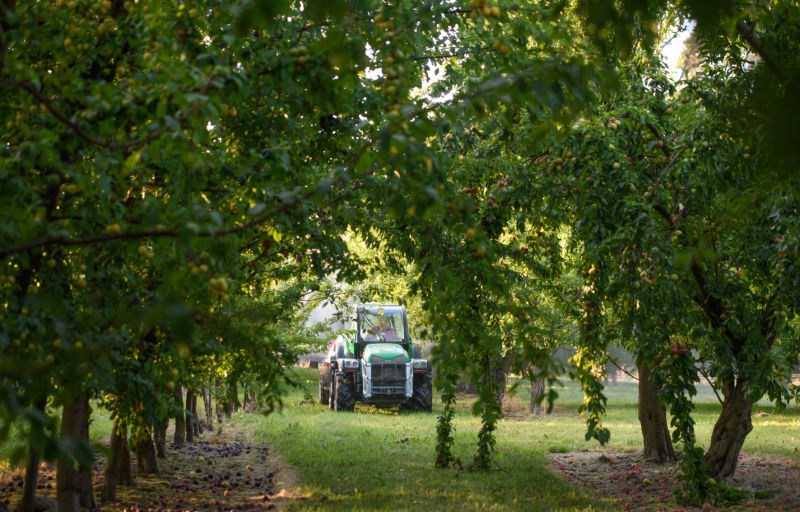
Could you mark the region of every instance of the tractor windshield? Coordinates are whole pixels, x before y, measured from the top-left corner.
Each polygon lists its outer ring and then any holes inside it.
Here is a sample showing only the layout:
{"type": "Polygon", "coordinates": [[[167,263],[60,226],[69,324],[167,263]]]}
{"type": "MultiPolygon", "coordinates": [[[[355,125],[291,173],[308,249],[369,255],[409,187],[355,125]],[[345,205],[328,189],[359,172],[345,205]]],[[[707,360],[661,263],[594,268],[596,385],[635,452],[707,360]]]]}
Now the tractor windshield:
{"type": "Polygon", "coordinates": [[[375,341],[398,342],[405,340],[405,327],[403,321],[402,309],[397,307],[375,307],[361,310],[359,330],[360,330],[360,338],[365,341],[375,341]]]}

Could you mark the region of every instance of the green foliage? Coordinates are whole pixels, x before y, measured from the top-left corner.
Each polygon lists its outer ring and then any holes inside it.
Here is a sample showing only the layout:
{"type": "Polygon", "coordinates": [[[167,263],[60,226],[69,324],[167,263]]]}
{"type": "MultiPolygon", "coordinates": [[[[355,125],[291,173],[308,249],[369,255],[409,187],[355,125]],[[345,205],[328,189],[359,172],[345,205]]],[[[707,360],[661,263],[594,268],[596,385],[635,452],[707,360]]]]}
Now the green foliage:
{"type": "Polygon", "coordinates": [[[548,355],[562,341],[577,344],[573,365],[584,390],[589,438],[609,442],[602,378],[610,342],[619,341],[653,366],[689,467],[690,485],[704,489],[694,436],[691,398],[699,369],[722,390],[745,388],[751,402],[765,395],[782,405],[792,398],[789,375],[800,354],[798,327],[800,268],[797,197],[798,149],[790,130],[798,109],[798,7],[790,2],[616,1],[471,4],[469,9],[435,2],[246,2],[235,5],[212,0],[154,4],[119,1],[62,0],[14,5],[0,13],[0,120],[4,129],[0,149],[0,306],[0,389],[3,426],[23,422],[34,443],[52,447],[55,428],[32,405],[82,392],[100,398],[111,414],[140,429],[174,414],[173,389],[220,382],[215,392],[226,398],[237,381],[249,384],[267,410],[280,409],[289,367],[310,342],[301,312],[304,299],[344,301],[331,279],[359,297],[408,302],[421,339],[433,342],[446,407],[438,426],[437,462],[452,463],[454,384],[461,373],[478,385],[482,420],[476,467],[488,468],[499,409],[492,371],[501,365],[550,377],[558,369],[548,355]],[[655,44],[688,19],[696,20],[701,65],[683,84],[666,77],[655,44]]]}

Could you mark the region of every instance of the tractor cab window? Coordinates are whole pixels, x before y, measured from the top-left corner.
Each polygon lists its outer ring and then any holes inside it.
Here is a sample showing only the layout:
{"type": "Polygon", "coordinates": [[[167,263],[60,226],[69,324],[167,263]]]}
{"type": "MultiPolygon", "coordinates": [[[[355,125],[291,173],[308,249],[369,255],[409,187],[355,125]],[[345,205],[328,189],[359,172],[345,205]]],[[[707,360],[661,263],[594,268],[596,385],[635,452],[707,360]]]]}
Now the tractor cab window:
{"type": "Polygon", "coordinates": [[[359,326],[360,334],[360,338],[364,341],[402,342],[405,338],[405,330],[403,322],[402,308],[383,308],[377,307],[368,309],[361,310],[359,326]]]}

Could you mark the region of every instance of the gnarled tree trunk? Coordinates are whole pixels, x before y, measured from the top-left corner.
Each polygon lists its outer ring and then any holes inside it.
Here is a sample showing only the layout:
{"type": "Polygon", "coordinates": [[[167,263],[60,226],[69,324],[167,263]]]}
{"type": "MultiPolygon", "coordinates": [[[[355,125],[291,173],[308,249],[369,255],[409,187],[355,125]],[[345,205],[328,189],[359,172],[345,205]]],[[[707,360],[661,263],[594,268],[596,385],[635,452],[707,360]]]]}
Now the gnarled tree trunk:
{"type": "MultiPolygon", "coordinates": [[[[29,448],[28,460],[25,473],[23,497],[18,504],[17,510],[21,512],[33,512],[35,503],[36,491],[38,483],[39,467],[41,460],[41,451],[32,445],[29,448]]],[[[46,396],[36,402],[34,406],[39,412],[44,413],[47,401],[46,396]]]]}
{"type": "Polygon", "coordinates": [[[193,393],[192,400],[192,410],[191,408],[192,416],[192,423],[195,435],[198,436],[203,432],[202,428],[200,424],[200,419],[198,415],[197,410],[198,397],[197,393],[193,393]]]}
{"type": "Polygon", "coordinates": [[[159,458],[166,458],[166,432],[168,427],[169,419],[165,419],[162,423],[158,425],[154,428],[154,432],[156,455],[159,458]]]}
{"type": "Polygon", "coordinates": [[[130,457],[128,449],[127,432],[127,427],[118,420],[116,420],[112,432],[110,443],[110,455],[106,463],[103,485],[101,493],[101,499],[106,502],[114,501],[116,498],[116,489],[119,484],[130,484],[130,457]],[[124,475],[127,475],[127,481],[122,480],[124,475]]]}
{"type": "Polygon", "coordinates": [[[184,443],[186,439],[186,435],[184,415],[184,406],[182,392],[180,387],[176,386],[174,390],[174,395],[178,405],[179,409],[175,417],[175,427],[173,439],[173,443],[176,445],[180,445],[184,443]]]}
{"type": "Polygon", "coordinates": [[[137,469],[140,475],[154,474],[158,474],[158,469],[154,444],[150,430],[147,428],[136,436],[135,449],[137,461],[137,469]]]}
{"type": "Polygon", "coordinates": [[[705,459],[708,475],[718,480],[727,478],[733,475],[736,469],[739,454],[746,436],[753,430],[751,418],[752,410],[752,401],[744,388],[743,382],[736,383],[730,382],[723,385],[723,392],[724,396],[721,413],[714,427],[709,448],[705,455],[705,459]]]}
{"type": "Polygon", "coordinates": [[[190,389],[187,389],[185,404],[185,432],[186,442],[192,442],[194,437],[194,427],[193,423],[192,406],[194,394],[190,389]]]}
{"type": "Polygon", "coordinates": [[[81,507],[88,508],[92,507],[91,486],[86,489],[86,472],[89,471],[89,482],[91,478],[91,463],[86,465],[86,461],[80,461],[79,445],[84,444],[88,447],[88,423],[90,410],[87,395],[81,395],[70,399],[63,405],[61,427],[61,438],[69,443],[72,448],[69,452],[62,455],[57,461],[57,497],[59,512],[79,512],[81,507]]]}
{"type": "Polygon", "coordinates": [[[530,379],[531,388],[530,409],[529,411],[531,415],[540,415],[542,412],[542,401],[541,397],[544,395],[545,389],[545,379],[541,378],[532,377],[530,379]]]}
{"type": "Polygon", "coordinates": [[[211,394],[206,388],[202,388],[202,394],[205,412],[207,424],[207,428],[210,430],[213,430],[213,416],[212,407],[211,394]]]}
{"type": "Polygon", "coordinates": [[[646,460],[662,463],[675,460],[675,455],[666,418],[666,412],[665,408],[658,398],[658,388],[652,377],[650,368],[645,361],[641,361],[638,366],[638,413],[643,439],[644,450],[643,454],[646,460]]]}

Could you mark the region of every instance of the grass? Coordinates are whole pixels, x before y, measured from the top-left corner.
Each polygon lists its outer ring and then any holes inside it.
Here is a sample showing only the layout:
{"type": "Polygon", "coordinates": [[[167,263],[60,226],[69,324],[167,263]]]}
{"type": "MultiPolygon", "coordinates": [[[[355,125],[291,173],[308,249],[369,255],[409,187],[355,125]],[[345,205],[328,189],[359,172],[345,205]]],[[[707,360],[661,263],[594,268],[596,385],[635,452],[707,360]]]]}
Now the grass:
{"type": "MultiPolygon", "coordinates": [[[[433,463],[437,406],[433,414],[395,413],[358,406],[356,414],[334,413],[319,405],[302,404],[303,390],[290,391],[284,411],[266,417],[253,415],[234,415],[235,421],[259,440],[275,448],[299,472],[300,490],[308,498],[297,505],[300,510],[319,510],[617,510],[612,502],[570,486],[548,469],[547,453],[599,449],[597,443],[584,441],[585,420],[574,412],[584,398],[577,385],[570,383],[563,388],[553,414],[534,419],[506,418],[498,424],[496,469],[483,473],[457,469],[436,469],[433,463]]],[[[778,414],[768,405],[758,404],[754,410],[754,430],[748,437],[744,450],[768,455],[779,455],[800,461],[796,447],[800,445],[800,410],[795,407],[778,414]],[[755,415],[764,411],[770,415],[761,419],[755,415]]],[[[635,382],[609,388],[608,425],[613,433],[609,448],[620,450],[641,450],[641,440],[636,407],[637,391],[635,382]]],[[[455,454],[467,467],[475,451],[479,419],[471,415],[470,403],[461,403],[455,418],[455,454]]],[[[698,440],[707,443],[720,407],[710,389],[703,388],[698,398],[697,417],[698,440]]],[[[315,370],[297,369],[309,392],[315,393],[317,380],[315,370]]],[[[528,402],[530,390],[523,381],[512,399],[524,405],[528,402]]]]}

